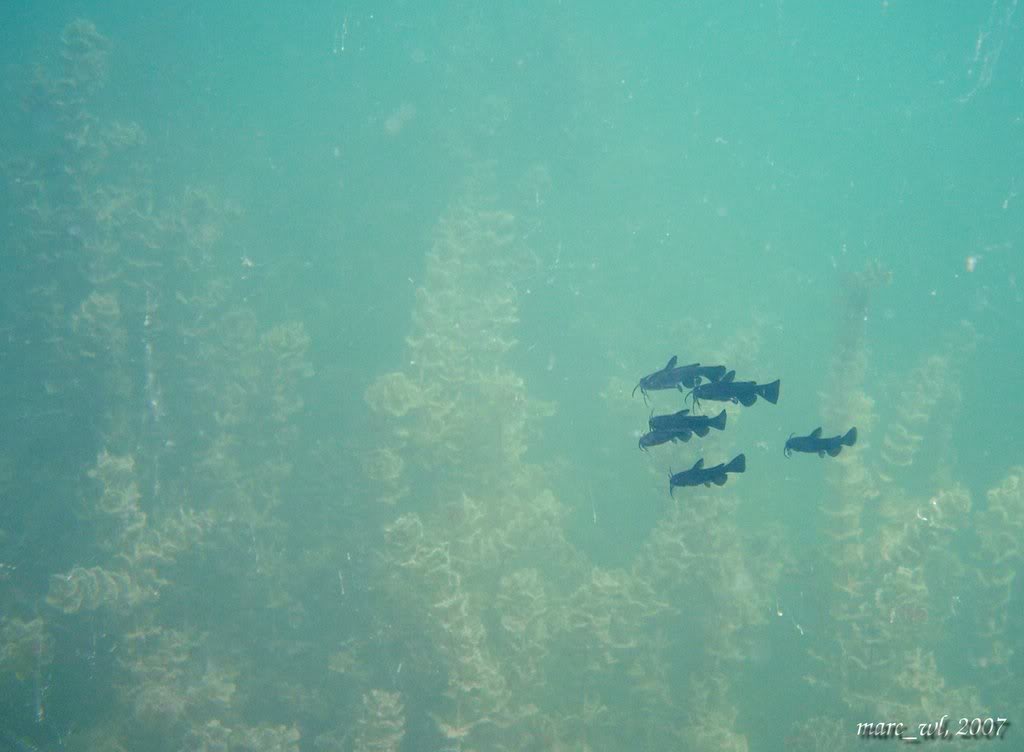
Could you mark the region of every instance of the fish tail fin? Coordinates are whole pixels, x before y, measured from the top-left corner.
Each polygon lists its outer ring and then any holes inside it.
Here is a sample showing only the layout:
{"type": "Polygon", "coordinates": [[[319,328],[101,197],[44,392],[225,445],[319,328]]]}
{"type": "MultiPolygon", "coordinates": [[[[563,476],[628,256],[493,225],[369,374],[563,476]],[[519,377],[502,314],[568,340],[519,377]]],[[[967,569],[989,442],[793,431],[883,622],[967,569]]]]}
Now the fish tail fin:
{"type": "Polygon", "coordinates": [[[723,409],[719,414],[719,415],[709,421],[708,425],[711,427],[721,431],[725,429],[726,425],[727,415],[726,410],[723,409]]]}
{"type": "Polygon", "coordinates": [[[854,446],[857,440],[857,436],[858,436],[856,427],[852,427],[843,437],[841,440],[841,444],[848,446],[854,446]]]}
{"type": "Polygon", "coordinates": [[[745,472],[746,466],[745,459],[745,455],[741,453],[737,456],[724,467],[724,472],[729,473],[741,473],[745,472]]]}
{"type": "Polygon", "coordinates": [[[727,370],[725,366],[715,366],[717,367],[710,368],[710,367],[705,370],[705,375],[710,381],[715,382],[719,381],[725,374],[727,370]]]}
{"type": "Polygon", "coordinates": [[[758,386],[756,390],[759,395],[760,396],[772,404],[776,404],[778,400],[780,387],[780,378],[771,383],[758,386]]]}

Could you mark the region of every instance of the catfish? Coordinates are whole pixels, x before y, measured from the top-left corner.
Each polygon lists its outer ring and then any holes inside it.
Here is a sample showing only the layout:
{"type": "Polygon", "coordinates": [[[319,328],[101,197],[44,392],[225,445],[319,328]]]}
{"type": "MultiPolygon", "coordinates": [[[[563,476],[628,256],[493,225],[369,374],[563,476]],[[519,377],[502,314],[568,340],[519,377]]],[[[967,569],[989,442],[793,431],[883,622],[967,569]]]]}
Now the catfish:
{"type": "Polygon", "coordinates": [[[638,444],[640,449],[646,451],[649,447],[663,444],[671,441],[688,442],[692,436],[693,432],[688,429],[683,428],[681,429],[653,429],[640,437],[638,444]]]}
{"type": "Polygon", "coordinates": [[[703,468],[704,460],[700,458],[691,469],[670,475],[670,495],[672,495],[675,487],[697,486],[702,485],[709,487],[713,484],[719,486],[724,485],[727,481],[727,473],[745,473],[745,454],[739,454],[727,464],[721,464],[708,468],[703,468]]]}
{"type": "Polygon", "coordinates": [[[703,366],[697,363],[677,367],[677,356],[672,356],[664,368],[642,377],[632,392],[635,397],[636,390],[640,390],[646,402],[648,391],[674,389],[682,391],[682,387],[693,388],[700,384],[702,379],[716,381],[725,375],[727,368],[723,366],[703,366]]]}
{"type": "Polygon", "coordinates": [[[727,415],[724,409],[716,417],[712,418],[707,416],[690,414],[689,410],[683,409],[673,414],[653,416],[649,419],[649,427],[651,431],[666,430],[676,430],[685,429],[691,431],[700,437],[705,437],[709,432],[711,428],[721,431],[725,430],[727,415]]]}
{"type": "Polygon", "coordinates": [[[792,452],[817,453],[821,458],[827,454],[833,458],[841,452],[843,446],[853,447],[857,439],[857,427],[852,427],[844,435],[822,438],[822,428],[820,426],[806,436],[796,436],[791,434],[784,447],[784,454],[787,458],[791,456],[792,452]]]}
{"type": "Polygon", "coordinates": [[[758,384],[753,381],[735,381],[735,371],[731,370],[717,381],[697,385],[686,395],[696,408],[701,400],[724,401],[741,404],[745,406],[753,405],[759,396],[773,404],[777,404],[780,387],[780,379],[768,384],[758,384]]]}

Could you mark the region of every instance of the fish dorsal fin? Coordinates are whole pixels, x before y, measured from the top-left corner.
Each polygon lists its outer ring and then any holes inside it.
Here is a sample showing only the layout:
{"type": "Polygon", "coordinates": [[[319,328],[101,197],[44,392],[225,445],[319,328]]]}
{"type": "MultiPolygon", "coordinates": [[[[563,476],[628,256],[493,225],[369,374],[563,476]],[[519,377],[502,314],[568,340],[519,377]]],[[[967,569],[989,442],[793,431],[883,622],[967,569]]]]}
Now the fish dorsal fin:
{"type": "Polygon", "coordinates": [[[670,359],[666,365],[664,370],[669,370],[675,367],[677,360],[677,356],[673,355],[670,359]]]}
{"type": "Polygon", "coordinates": [[[822,427],[818,426],[815,430],[811,432],[810,437],[813,438],[818,438],[821,436],[822,432],[822,427]]]}
{"type": "Polygon", "coordinates": [[[735,370],[730,370],[722,377],[721,381],[726,382],[732,382],[735,378],[735,370]]]}
{"type": "Polygon", "coordinates": [[[702,468],[704,463],[703,457],[702,459],[698,459],[691,469],[692,470],[697,470],[702,468]]]}

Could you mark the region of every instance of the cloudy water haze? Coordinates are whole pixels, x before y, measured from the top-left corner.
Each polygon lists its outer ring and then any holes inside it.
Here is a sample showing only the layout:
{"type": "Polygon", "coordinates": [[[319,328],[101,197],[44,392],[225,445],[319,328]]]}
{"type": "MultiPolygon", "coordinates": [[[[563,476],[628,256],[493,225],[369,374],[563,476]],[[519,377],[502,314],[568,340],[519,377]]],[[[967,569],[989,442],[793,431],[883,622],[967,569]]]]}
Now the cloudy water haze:
{"type": "Polygon", "coordinates": [[[83,2],[7,3],[0,11],[0,581],[0,750],[275,752],[844,751],[870,737],[998,737],[1016,750],[1022,717],[1024,474],[1021,348],[1024,337],[1024,13],[1013,0],[934,6],[925,2],[601,3],[532,0],[513,4],[369,2],[131,4],[83,2]]]}

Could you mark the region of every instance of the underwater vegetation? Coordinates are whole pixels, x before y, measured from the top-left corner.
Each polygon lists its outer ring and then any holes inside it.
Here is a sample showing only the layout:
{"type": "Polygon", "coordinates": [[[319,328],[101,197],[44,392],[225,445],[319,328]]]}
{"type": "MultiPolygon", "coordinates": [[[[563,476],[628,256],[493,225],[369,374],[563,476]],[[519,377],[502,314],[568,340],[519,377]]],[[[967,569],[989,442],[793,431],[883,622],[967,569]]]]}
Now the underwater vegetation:
{"type": "MultiPolygon", "coordinates": [[[[955,365],[967,355],[975,334],[966,326],[905,374],[894,410],[881,410],[870,379],[863,311],[890,273],[873,263],[846,281],[821,411],[825,426],[860,426],[858,450],[839,453],[854,437],[797,437],[789,449],[839,455],[822,464],[826,493],[806,514],[823,544],[808,552],[784,524],[744,525],[743,506],[790,503],[769,488],[704,488],[744,469],[745,457],[723,429],[738,404],[777,400],[779,383],[736,382],[721,366],[667,366],[638,383],[640,392],[690,387],[694,399],[729,402],[719,416],[655,415],[668,443],[714,433],[731,463],[677,473],[670,484],[696,486],[664,510],[625,565],[604,564],[574,541],[570,521],[580,500],[560,491],[573,470],[534,457],[530,448],[558,408],[531,393],[514,360],[523,301],[511,281],[529,265],[530,170],[516,189],[501,193],[491,164],[476,162],[435,222],[398,366],[364,386],[365,416],[337,429],[352,441],[312,429],[305,414],[311,387],[323,378],[313,366],[314,337],[304,322],[253,305],[232,235],[246,212],[209,185],[156,191],[142,126],[101,117],[96,102],[113,63],[110,43],[92,23],[78,19],[64,29],[53,68],[37,71],[32,102],[58,122],[59,173],[44,170],[33,153],[5,156],[1,174],[13,203],[10,325],[26,383],[46,382],[47,402],[31,424],[47,440],[40,455],[8,442],[0,467],[0,490],[23,510],[0,530],[0,720],[8,746],[30,749],[256,752],[398,752],[402,750],[751,750],[768,734],[787,750],[853,750],[857,722],[1006,714],[1023,705],[1019,671],[1023,630],[1018,575],[1024,565],[1024,467],[1014,467],[979,499],[952,472],[952,422],[959,396],[955,365]],[[798,574],[818,610],[812,624],[781,607],[778,595],[798,574]],[[808,700],[766,731],[762,711],[789,691],[808,700]],[[767,667],[777,682],[752,689],[749,672],[767,667]],[[775,662],[763,647],[772,635],[787,654],[775,662]]],[[[724,345],[694,338],[691,347],[726,363],[759,336],[755,331],[724,345]]],[[[630,385],[611,380],[600,406],[611,411],[631,400],[630,385]]],[[[612,503],[654,504],[643,491],[612,503]]]]}

